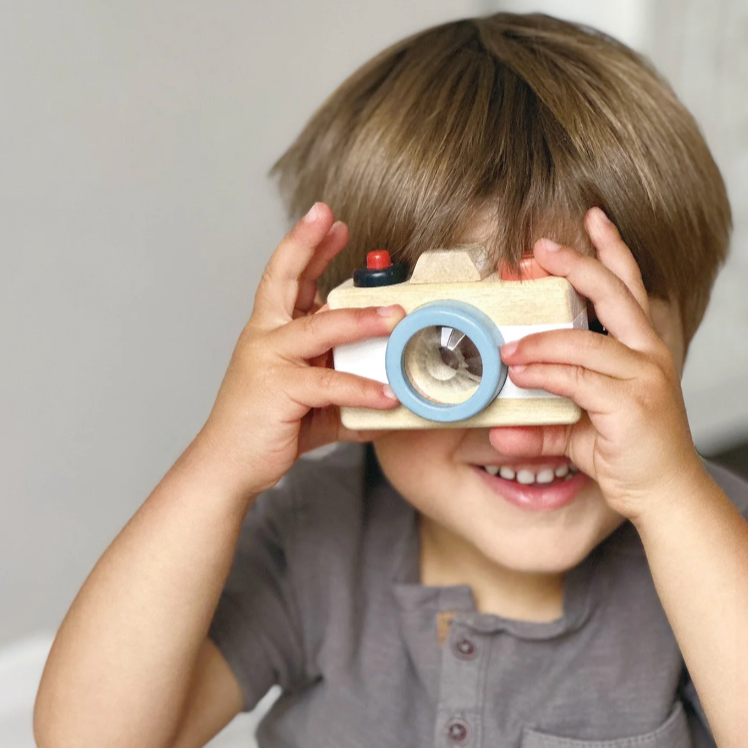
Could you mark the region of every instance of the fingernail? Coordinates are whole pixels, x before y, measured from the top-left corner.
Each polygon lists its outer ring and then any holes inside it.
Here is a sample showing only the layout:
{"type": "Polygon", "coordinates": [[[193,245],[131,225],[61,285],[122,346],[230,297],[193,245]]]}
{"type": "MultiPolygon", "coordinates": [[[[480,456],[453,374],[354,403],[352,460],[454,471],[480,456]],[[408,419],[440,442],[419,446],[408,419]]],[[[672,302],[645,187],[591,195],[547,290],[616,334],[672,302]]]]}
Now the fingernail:
{"type": "Polygon", "coordinates": [[[319,214],[319,203],[315,202],[314,204],[303,218],[303,222],[309,223],[313,222],[318,218],[319,214]]]}
{"type": "Polygon", "coordinates": [[[505,344],[501,348],[501,352],[502,356],[509,356],[513,354],[516,350],[518,345],[517,341],[513,341],[505,344]]]}
{"type": "Polygon", "coordinates": [[[510,366],[510,373],[515,372],[519,373],[525,370],[526,366],[524,365],[513,365],[515,366],[510,366]]]}
{"type": "Polygon", "coordinates": [[[377,312],[380,316],[385,317],[393,316],[396,312],[398,308],[398,305],[389,305],[391,306],[379,307],[377,312]]]}
{"type": "Polygon", "coordinates": [[[393,400],[398,400],[393,390],[389,384],[384,384],[382,389],[385,396],[393,400]]]}
{"type": "Polygon", "coordinates": [[[545,251],[553,252],[558,251],[561,247],[561,245],[549,239],[545,238],[542,240],[545,251]]]}

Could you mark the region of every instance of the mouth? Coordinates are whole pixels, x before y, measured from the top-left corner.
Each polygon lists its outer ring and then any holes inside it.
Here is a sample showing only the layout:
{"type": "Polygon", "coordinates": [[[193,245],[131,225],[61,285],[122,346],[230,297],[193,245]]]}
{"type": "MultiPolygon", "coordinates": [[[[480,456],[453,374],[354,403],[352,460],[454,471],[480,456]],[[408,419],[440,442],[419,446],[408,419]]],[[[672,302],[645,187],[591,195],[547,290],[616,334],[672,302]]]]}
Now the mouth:
{"type": "Polygon", "coordinates": [[[532,460],[510,463],[499,463],[471,466],[485,484],[495,493],[508,502],[525,510],[537,511],[558,509],[567,505],[576,499],[582,489],[591,479],[565,458],[547,458],[541,461],[532,460]]]}

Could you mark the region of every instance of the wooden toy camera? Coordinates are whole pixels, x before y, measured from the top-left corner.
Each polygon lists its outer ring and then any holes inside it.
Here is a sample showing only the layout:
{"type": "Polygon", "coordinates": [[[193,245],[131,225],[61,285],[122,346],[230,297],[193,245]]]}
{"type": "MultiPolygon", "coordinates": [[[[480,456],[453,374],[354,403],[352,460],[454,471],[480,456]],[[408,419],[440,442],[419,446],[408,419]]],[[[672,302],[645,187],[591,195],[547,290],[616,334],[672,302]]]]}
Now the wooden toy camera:
{"type": "Polygon", "coordinates": [[[540,390],[521,389],[512,383],[500,357],[499,346],[533,333],[560,328],[587,328],[586,304],[565,278],[551,277],[525,281],[503,280],[487,262],[485,249],[479,245],[464,245],[457,248],[426,251],[419,258],[409,280],[405,265],[392,265],[388,252],[379,249],[367,254],[367,266],[328,294],[329,309],[401,304],[407,314],[388,337],[373,339],[333,348],[334,368],[390,384],[401,404],[390,411],[341,407],[341,421],[349,429],[420,429],[440,427],[476,427],[575,423],[582,413],[572,401],[540,390]]]}

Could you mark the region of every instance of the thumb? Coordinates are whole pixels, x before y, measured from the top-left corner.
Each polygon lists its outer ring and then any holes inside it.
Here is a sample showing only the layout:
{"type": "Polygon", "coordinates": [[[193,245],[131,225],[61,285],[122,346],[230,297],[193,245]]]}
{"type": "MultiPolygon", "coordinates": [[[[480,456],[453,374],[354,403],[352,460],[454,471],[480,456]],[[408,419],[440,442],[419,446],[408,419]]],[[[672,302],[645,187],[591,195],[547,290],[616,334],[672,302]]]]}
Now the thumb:
{"type": "Polygon", "coordinates": [[[568,451],[573,424],[569,425],[492,427],[489,431],[489,439],[493,447],[502,454],[531,457],[568,455],[568,451]]]}
{"type": "Polygon", "coordinates": [[[489,430],[489,440],[495,449],[505,455],[534,457],[543,456],[567,456],[582,472],[594,477],[594,455],[597,433],[591,422],[587,412],[583,412],[581,419],[577,423],[561,425],[529,426],[495,427],[489,430]]]}

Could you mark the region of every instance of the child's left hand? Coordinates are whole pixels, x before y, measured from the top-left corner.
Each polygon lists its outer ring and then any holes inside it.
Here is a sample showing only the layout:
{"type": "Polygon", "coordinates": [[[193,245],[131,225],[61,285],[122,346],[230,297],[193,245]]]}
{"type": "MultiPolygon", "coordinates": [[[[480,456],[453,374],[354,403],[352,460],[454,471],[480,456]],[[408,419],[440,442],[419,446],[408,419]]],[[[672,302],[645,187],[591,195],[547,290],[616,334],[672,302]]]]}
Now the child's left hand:
{"type": "Polygon", "coordinates": [[[638,265],[617,230],[600,209],[589,210],[584,223],[598,254],[597,260],[543,238],[535,244],[535,258],[551,275],[566,277],[575,289],[590,300],[609,335],[583,330],[558,330],[530,335],[501,349],[502,360],[509,365],[509,377],[521,388],[539,388],[571,399],[585,411],[577,424],[534,427],[501,427],[490,429],[491,444],[505,455],[566,455],[577,467],[596,481],[611,508],[634,522],[645,512],[682,494],[704,471],[690,435],[678,372],[672,353],[652,324],[649,301],[638,265]]]}

